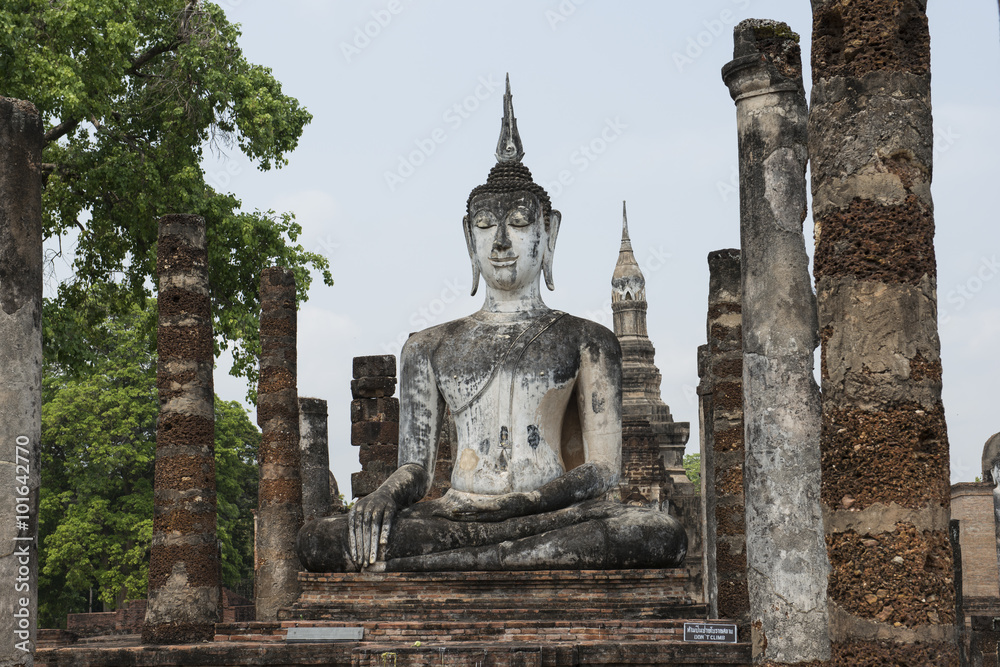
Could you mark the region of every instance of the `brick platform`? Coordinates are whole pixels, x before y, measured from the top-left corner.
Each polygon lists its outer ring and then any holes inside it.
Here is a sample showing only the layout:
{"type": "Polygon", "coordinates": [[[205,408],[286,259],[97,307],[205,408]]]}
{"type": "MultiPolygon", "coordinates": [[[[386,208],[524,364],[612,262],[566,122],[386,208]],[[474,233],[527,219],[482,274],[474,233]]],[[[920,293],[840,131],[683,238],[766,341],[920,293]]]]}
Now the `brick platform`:
{"type": "Polygon", "coordinates": [[[487,667],[599,665],[607,666],[644,665],[683,665],[687,667],[709,667],[750,664],[750,645],[688,644],[673,642],[583,642],[576,644],[483,644],[469,643],[423,646],[361,643],[331,644],[264,644],[249,642],[215,643],[195,645],[110,648],[77,648],[43,649],[36,652],[34,665],[48,667],[82,667],[86,665],[106,665],[136,667],[193,667],[254,665],[278,667],[307,666],[354,667],[391,665],[398,667],[445,665],[487,667]]]}
{"type": "Polygon", "coordinates": [[[684,569],[651,570],[563,571],[440,573],[389,573],[373,574],[341,573],[299,573],[302,595],[292,607],[279,611],[279,620],[428,621],[566,620],[591,619],[635,620],[640,619],[705,618],[705,606],[693,603],[683,590],[687,575],[684,569]]]}
{"type": "Polygon", "coordinates": [[[683,642],[683,618],[704,622],[706,606],[692,603],[684,593],[685,570],[669,570],[342,574],[299,574],[303,592],[293,607],[279,611],[280,622],[217,623],[215,643],[172,647],[79,647],[38,650],[35,664],[56,667],[96,664],[140,666],[283,665],[375,666],[474,665],[482,667],[675,664],[696,667],[750,664],[750,645],[698,644],[683,642]],[[286,644],[287,630],[294,627],[363,627],[365,636],[359,642],[286,644]]]}

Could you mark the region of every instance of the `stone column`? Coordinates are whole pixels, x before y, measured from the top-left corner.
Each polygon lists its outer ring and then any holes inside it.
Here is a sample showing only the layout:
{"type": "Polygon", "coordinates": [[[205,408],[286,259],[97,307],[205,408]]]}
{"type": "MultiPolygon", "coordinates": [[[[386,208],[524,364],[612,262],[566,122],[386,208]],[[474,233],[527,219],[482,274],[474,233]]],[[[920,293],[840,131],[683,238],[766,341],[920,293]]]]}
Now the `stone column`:
{"type": "Polygon", "coordinates": [[[157,252],[158,295],[157,380],[160,409],[158,420],[154,483],[154,514],[147,609],[141,639],[145,644],[173,644],[212,640],[221,605],[219,548],[216,533],[216,490],[214,452],[214,351],[204,218],[192,215],[167,215],[160,218],[157,252]]]}
{"type": "Polygon", "coordinates": [[[262,432],[259,454],[260,474],[255,556],[255,591],[256,621],[275,621],[279,608],[290,605],[298,598],[299,588],[297,577],[300,566],[295,550],[296,536],[303,522],[302,498],[303,494],[300,466],[296,336],[297,332],[296,285],[292,271],[279,267],[272,267],[262,271],[260,294],[261,304],[260,333],[261,349],[257,420],[262,432]]]}
{"type": "Polygon", "coordinates": [[[26,101],[0,97],[0,370],[0,508],[5,514],[0,546],[0,665],[32,665],[37,626],[37,524],[41,422],[42,343],[42,252],[41,175],[39,170],[43,140],[42,118],[36,108],[26,101]]]}
{"type": "Polygon", "coordinates": [[[739,250],[712,251],[708,257],[710,276],[708,322],[708,373],[711,378],[711,416],[707,419],[711,432],[715,512],[708,517],[716,537],[716,567],[718,616],[736,621],[740,628],[740,641],[748,640],[749,602],[748,598],[743,483],[744,449],[743,400],[742,380],[743,366],[741,311],[741,275],[739,250]]]}
{"type": "Polygon", "coordinates": [[[741,22],[734,31],[734,59],[723,68],[723,78],[736,104],[740,168],[743,357],[745,443],[746,545],[751,631],[755,664],[791,664],[830,659],[826,594],[828,566],[820,501],[821,474],[819,441],[821,408],[819,390],[813,377],[813,354],[818,342],[816,307],[802,227],[806,215],[807,111],[797,35],[784,23],[752,19],[741,22]]]}
{"type": "Polygon", "coordinates": [[[822,497],[831,570],[829,589],[834,664],[902,663],[940,667],[959,664],[953,624],[955,594],[948,534],[950,506],[949,448],[943,407],[937,317],[933,206],[930,189],[933,146],[930,88],[930,52],[925,0],[854,0],[813,0],[813,82],[809,137],[816,246],[814,266],[822,347],[822,497]]]}
{"type": "Polygon", "coordinates": [[[329,467],[327,408],[327,401],[315,398],[299,398],[299,419],[303,521],[307,522],[313,519],[327,516],[331,507],[331,474],[329,467]]]}
{"type": "Polygon", "coordinates": [[[396,387],[396,360],[394,354],[354,357],[351,388],[354,399],[351,406],[352,427],[351,438],[352,445],[359,447],[359,457],[363,471],[352,474],[352,493],[356,499],[374,492],[398,467],[399,401],[392,397],[396,387]]]}
{"type": "Polygon", "coordinates": [[[697,360],[698,374],[700,379],[697,391],[699,398],[699,445],[701,472],[700,476],[701,510],[701,521],[703,550],[702,559],[703,583],[703,598],[708,608],[708,618],[718,618],[718,589],[716,556],[717,542],[715,519],[714,444],[712,422],[712,383],[709,371],[709,345],[705,344],[698,347],[697,360]]]}

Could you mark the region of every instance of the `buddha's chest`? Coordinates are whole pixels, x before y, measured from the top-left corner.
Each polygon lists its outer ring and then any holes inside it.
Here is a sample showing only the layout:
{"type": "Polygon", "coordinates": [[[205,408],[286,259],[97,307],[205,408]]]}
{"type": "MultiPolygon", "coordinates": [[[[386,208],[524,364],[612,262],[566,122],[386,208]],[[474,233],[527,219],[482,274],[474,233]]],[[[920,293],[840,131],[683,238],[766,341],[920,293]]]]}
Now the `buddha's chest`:
{"type": "Polygon", "coordinates": [[[478,354],[458,355],[436,369],[438,385],[455,421],[457,438],[452,484],[456,489],[480,493],[501,493],[531,490],[561,475],[565,470],[560,448],[563,417],[579,374],[580,360],[572,347],[542,336],[526,345],[518,345],[515,334],[497,335],[484,342],[478,354]]]}

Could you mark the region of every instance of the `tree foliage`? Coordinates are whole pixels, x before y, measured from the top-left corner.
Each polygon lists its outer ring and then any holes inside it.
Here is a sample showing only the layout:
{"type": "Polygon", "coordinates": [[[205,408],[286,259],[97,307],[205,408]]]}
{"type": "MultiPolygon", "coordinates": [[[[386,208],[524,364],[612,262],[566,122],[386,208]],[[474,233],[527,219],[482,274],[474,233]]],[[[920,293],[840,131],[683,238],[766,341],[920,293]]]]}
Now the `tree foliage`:
{"type": "MultiPolygon", "coordinates": [[[[292,215],[268,211],[242,212],[240,200],[207,184],[201,165],[204,150],[237,148],[264,170],[283,165],[312,116],[293,98],[286,95],[269,69],[246,61],[238,44],[239,30],[216,4],[194,0],[9,0],[0,5],[0,94],[32,101],[43,114],[45,124],[43,213],[45,238],[73,243],[73,277],[59,285],[57,294],[45,301],[45,348],[49,361],[75,371],[95,362],[84,339],[98,334],[107,314],[123,315],[147,299],[155,282],[157,219],[167,213],[194,213],[206,218],[216,349],[233,348],[235,375],[245,376],[254,385],[258,352],[259,273],[275,263],[293,269],[302,295],[310,285],[310,270],[318,270],[327,284],[332,284],[326,259],[294,243],[301,232],[292,215]]],[[[146,320],[143,331],[151,339],[153,326],[146,320]]]]}
{"type": "MultiPolygon", "coordinates": [[[[146,596],[153,513],[153,477],[158,409],[156,382],[156,358],[138,332],[137,322],[149,315],[136,309],[126,317],[109,319],[99,333],[100,344],[91,352],[99,360],[82,376],[68,376],[47,365],[43,385],[42,436],[42,481],[39,518],[40,549],[40,611],[43,628],[64,624],[66,612],[87,611],[89,590],[94,589],[95,601],[113,609],[124,600],[146,596]]],[[[216,427],[215,450],[218,511],[218,536],[222,546],[223,583],[230,586],[253,576],[253,510],[257,499],[256,451],[261,436],[239,403],[216,400],[216,427]]]]}
{"type": "Polygon", "coordinates": [[[701,464],[700,453],[696,454],[686,454],[683,458],[683,465],[687,478],[700,489],[701,479],[701,464]]]}

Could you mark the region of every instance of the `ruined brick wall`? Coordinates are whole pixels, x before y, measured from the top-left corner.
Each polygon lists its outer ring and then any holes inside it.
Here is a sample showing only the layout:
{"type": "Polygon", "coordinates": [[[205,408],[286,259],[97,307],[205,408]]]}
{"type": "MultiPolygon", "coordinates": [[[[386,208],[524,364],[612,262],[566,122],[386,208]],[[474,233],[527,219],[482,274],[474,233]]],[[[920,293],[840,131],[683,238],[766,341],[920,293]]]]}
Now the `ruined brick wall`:
{"type": "Polygon", "coordinates": [[[941,397],[941,364],[936,319],[936,268],[933,244],[934,222],[930,190],[933,144],[930,92],[929,36],[925,0],[814,0],[812,49],[813,83],[809,136],[816,244],[814,265],[821,335],[823,498],[831,573],[829,587],[834,663],[846,665],[886,664],[891,660],[939,667],[959,664],[953,633],[955,594],[948,531],[950,496],[948,439],[941,397]]]}
{"type": "Polygon", "coordinates": [[[359,457],[362,468],[360,472],[352,474],[352,493],[355,498],[364,497],[374,491],[397,469],[399,428],[399,400],[392,397],[396,387],[396,360],[394,354],[354,357],[353,366],[351,417],[352,424],[351,444],[359,448],[359,457]]]}
{"type": "Polygon", "coordinates": [[[154,482],[154,510],[148,600],[141,640],[148,644],[173,644],[212,639],[221,603],[219,549],[216,536],[216,495],[214,449],[214,356],[212,318],[208,274],[205,220],[197,215],[170,215],[160,218],[157,254],[158,291],[157,380],[160,409],[158,420],[154,482]]]}
{"type": "Polygon", "coordinates": [[[710,282],[707,323],[708,337],[706,368],[711,390],[710,413],[705,416],[706,427],[711,433],[711,438],[714,488],[708,490],[713,496],[714,513],[708,518],[714,528],[718,616],[736,621],[740,625],[740,640],[748,639],[749,604],[746,567],[745,506],[743,490],[744,440],[742,375],[743,367],[740,251],[729,249],[709,253],[710,282]]]}
{"type": "Polygon", "coordinates": [[[660,456],[660,448],[656,437],[648,421],[639,419],[625,419],[622,424],[623,437],[622,458],[622,474],[619,485],[622,502],[632,505],[659,508],[666,500],[663,488],[667,481],[666,469],[660,456]]]}
{"type": "Polygon", "coordinates": [[[963,565],[963,596],[967,598],[972,597],[986,597],[997,598],[1000,593],[995,532],[994,524],[992,486],[985,483],[960,483],[951,486],[951,519],[960,521],[960,537],[963,565]]]}
{"type": "Polygon", "coordinates": [[[257,419],[262,435],[258,456],[260,475],[255,554],[255,600],[257,621],[275,620],[278,609],[293,603],[298,594],[297,574],[300,566],[294,547],[297,534],[303,523],[299,415],[297,388],[297,328],[296,285],[292,271],[279,267],[271,267],[262,271],[260,291],[261,304],[260,333],[261,348],[257,419]]]}

